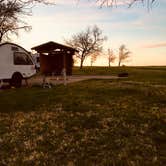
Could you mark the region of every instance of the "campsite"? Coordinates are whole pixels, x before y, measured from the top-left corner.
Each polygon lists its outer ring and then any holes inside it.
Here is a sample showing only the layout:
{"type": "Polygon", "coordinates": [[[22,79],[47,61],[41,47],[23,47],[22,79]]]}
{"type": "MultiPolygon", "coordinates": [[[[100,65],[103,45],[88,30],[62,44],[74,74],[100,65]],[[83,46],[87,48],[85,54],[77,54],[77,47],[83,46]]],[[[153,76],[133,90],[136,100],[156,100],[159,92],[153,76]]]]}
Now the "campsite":
{"type": "Polygon", "coordinates": [[[166,27],[166,0],[0,0],[0,166],[166,166],[166,27]]]}

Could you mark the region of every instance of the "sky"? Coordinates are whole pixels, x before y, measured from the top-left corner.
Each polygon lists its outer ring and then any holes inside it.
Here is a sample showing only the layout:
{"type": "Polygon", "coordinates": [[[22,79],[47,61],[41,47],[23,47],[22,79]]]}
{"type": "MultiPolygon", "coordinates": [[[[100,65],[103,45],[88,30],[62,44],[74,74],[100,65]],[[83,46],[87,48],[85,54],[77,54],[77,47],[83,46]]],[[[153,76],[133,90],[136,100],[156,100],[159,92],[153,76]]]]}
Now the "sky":
{"type": "MultiPolygon", "coordinates": [[[[28,50],[35,46],[45,43],[49,41],[53,41],[64,44],[64,39],[70,39],[73,35],[85,30],[88,26],[92,26],[97,25],[102,31],[104,36],[107,36],[107,41],[105,41],[103,45],[103,49],[107,52],[108,47],[113,50],[115,55],[118,56],[118,50],[121,44],[125,44],[127,48],[131,51],[131,57],[123,64],[133,66],[149,66],[166,65],[166,0],[158,0],[154,3],[152,8],[148,9],[145,5],[146,4],[136,3],[129,9],[127,5],[117,4],[117,7],[104,7],[100,8],[95,2],[94,0],[80,0],[78,3],[78,0],[57,0],[55,5],[38,5],[33,8],[33,16],[23,18],[28,24],[32,26],[32,30],[29,33],[21,31],[19,37],[14,39],[15,43],[19,44],[28,50]]],[[[98,66],[108,66],[108,60],[106,55],[102,54],[93,65],[98,66]]],[[[88,59],[85,61],[85,65],[90,65],[90,61],[88,59]]],[[[118,63],[118,59],[111,65],[116,66],[118,63]]]]}

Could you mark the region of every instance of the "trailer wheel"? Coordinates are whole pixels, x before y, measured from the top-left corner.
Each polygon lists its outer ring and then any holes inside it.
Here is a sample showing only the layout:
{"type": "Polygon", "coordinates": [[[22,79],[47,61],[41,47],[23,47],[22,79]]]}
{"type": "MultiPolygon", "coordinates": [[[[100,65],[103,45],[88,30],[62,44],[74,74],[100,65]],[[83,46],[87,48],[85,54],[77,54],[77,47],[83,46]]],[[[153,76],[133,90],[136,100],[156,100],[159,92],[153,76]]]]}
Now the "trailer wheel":
{"type": "Polygon", "coordinates": [[[10,80],[10,85],[16,88],[20,88],[22,84],[22,77],[20,73],[15,73],[12,77],[11,82],[10,80]]]}

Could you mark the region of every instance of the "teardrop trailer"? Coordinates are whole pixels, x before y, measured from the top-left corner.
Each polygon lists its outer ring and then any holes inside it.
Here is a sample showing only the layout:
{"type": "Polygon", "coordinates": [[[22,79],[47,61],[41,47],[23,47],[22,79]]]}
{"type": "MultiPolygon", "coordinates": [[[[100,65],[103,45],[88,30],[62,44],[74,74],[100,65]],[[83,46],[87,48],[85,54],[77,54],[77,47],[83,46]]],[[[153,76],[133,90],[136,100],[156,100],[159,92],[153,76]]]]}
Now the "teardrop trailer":
{"type": "Polygon", "coordinates": [[[36,73],[35,65],[33,61],[30,53],[22,47],[16,44],[12,43],[4,43],[0,44],[0,88],[4,82],[9,82],[11,86],[13,86],[17,88],[21,87],[23,78],[24,79],[26,79],[32,76],[36,73]]]}

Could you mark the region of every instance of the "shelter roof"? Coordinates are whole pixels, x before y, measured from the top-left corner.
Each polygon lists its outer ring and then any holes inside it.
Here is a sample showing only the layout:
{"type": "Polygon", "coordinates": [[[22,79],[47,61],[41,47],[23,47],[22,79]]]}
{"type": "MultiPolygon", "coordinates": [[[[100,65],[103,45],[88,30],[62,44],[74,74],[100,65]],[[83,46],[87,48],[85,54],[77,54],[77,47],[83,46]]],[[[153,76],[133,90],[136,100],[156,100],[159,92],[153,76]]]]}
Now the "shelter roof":
{"type": "Polygon", "coordinates": [[[43,53],[47,53],[57,50],[66,51],[79,52],[77,50],[71,47],[60,44],[52,41],[45,43],[34,47],[32,48],[31,49],[41,53],[45,52],[43,53]]]}

